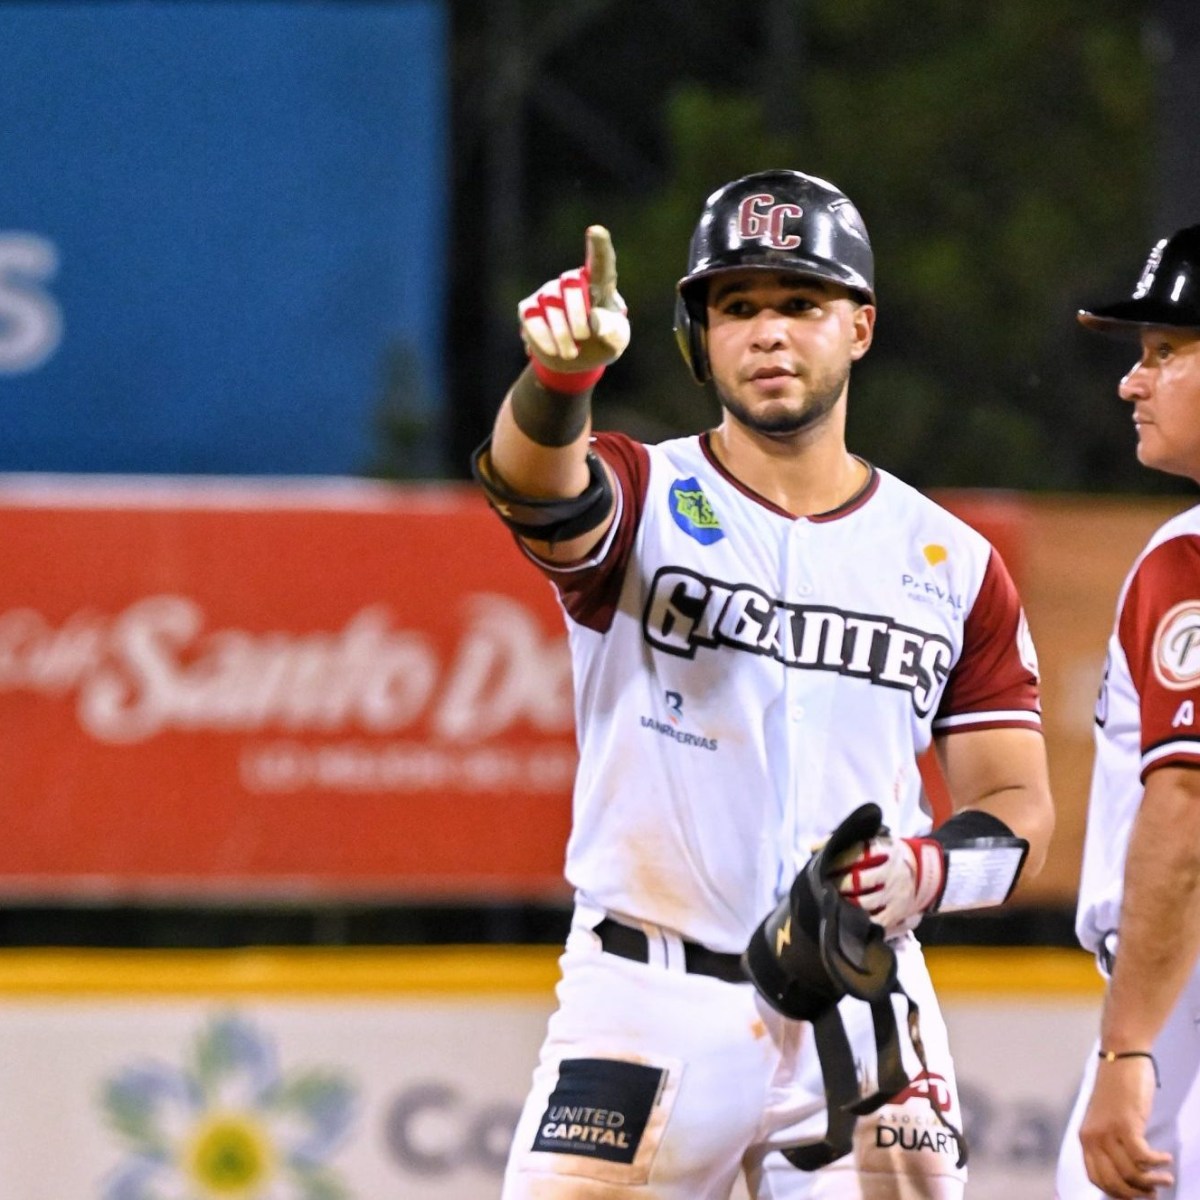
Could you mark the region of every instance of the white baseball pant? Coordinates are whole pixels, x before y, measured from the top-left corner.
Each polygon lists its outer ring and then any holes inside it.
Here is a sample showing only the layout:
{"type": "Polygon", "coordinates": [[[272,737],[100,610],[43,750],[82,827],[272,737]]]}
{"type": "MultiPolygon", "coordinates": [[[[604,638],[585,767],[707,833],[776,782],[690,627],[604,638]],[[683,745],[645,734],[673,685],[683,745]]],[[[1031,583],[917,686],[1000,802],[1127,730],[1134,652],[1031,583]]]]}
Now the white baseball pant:
{"type": "MultiPolygon", "coordinates": [[[[816,1173],[797,1170],[773,1149],[822,1138],[826,1123],[825,1094],[809,1024],[785,1019],[764,1003],[750,983],[733,983],[687,971],[679,937],[645,925],[648,962],[632,961],[603,950],[588,917],[577,914],[562,957],[558,999],[511,1148],[502,1200],[712,1200],[728,1200],[740,1174],[753,1200],[961,1200],[967,1172],[956,1167],[957,1146],[930,1104],[931,1097],[951,1124],[961,1129],[961,1116],[945,1028],[919,945],[910,937],[897,945],[900,981],[918,1006],[929,1071],[925,1076],[904,1034],[905,1067],[914,1081],[896,1102],[856,1122],[853,1152],[816,1173]]],[[[841,1005],[858,1068],[870,1074],[877,1058],[869,1006],[848,998],[841,1005]]],[[[904,1003],[896,1000],[903,1030],[904,1003]]]]}

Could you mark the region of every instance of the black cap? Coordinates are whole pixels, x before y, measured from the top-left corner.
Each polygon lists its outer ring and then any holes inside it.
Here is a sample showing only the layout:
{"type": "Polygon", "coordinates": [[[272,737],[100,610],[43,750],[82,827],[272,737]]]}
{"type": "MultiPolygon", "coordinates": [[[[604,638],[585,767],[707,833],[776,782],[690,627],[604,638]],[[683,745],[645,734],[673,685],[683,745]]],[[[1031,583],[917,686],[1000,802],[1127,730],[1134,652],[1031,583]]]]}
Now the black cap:
{"type": "Polygon", "coordinates": [[[1122,336],[1136,335],[1140,328],[1148,326],[1175,327],[1200,330],[1200,225],[1193,225],[1157,242],[1150,252],[1130,299],[1080,309],[1077,316],[1081,324],[1095,331],[1122,336]]]}

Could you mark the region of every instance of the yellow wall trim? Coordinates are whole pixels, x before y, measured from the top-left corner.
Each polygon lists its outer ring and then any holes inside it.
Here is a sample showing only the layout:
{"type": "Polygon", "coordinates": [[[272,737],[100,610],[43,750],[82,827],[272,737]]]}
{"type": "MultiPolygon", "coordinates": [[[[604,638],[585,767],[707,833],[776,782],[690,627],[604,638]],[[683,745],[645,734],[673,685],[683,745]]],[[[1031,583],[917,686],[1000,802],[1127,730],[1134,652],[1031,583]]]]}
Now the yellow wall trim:
{"type": "MultiPolygon", "coordinates": [[[[39,996],[78,999],[95,997],[294,996],[298,998],[416,996],[530,995],[550,999],[558,977],[558,947],[460,947],[343,949],[318,948],[152,951],[43,949],[0,950],[0,1001],[39,996]]],[[[1092,959],[1081,951],[996,948],[933,948],[926,952],[935,984],[941,993],[1004,997],[1014,994],[1098,996],[1103,990],[1092,959]]]]}
{"type": "Polygon", "coordinates": [[[1041,995],[1100,997],[1103,992],[1103,981],[1098,972],[1094,957],[1082,950],[1043,948],[931,948],[925,952],[934,984],[940,994],[991,996],[1002,998],[1018,993],[1036,998],[1041,995]]]}
{"type": "Polygon", "coordinates": [[[147,951],[11,949],[0,953],[0,999],[41,995],[69,997],[122,996],[294,995],[298,997],[474,994],[487,993],[551,993],[558,977],[557,947],[427,947],[383,949],[280,949],[147,951]]]}

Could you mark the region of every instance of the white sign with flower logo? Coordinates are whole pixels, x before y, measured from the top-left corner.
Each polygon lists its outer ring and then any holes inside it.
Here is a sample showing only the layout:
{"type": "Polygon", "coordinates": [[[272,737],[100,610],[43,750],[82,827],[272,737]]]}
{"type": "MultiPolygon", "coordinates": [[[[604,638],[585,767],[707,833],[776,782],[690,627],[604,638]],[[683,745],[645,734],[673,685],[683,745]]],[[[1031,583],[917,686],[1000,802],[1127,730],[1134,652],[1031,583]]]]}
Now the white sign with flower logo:
{"type": "MultiPolygon", "coordinates": [[[[555,948],[445,948],[406,952],[285,954],[248,951],[224,956],[0,953],[0,1200],[495,1200],[510,1139],[553,1002],[555,948]]],[[[1085,954],[992,951],[930,954],[955,1048],[965,1123],[971,1142],[972,1195],[981,1200],[1052,1194],[1054,1158],[1080,1070],[1096,1033],[1098,980],[1085,954]]],[[[1182,1119],[1200,1120],[1200,1094],[1182,1119]]]]}
{"type": "Polygon", "coordinates": [[[547,1000],[486,1002],[267,1003],[215,1008],[201,1003],[0,1005],[0,1054],[5,1081],[0,1097],[0,1195],[7,1200],[369,1200],[403,1196],[407,1200],[483,1199],[498,1194],[500,1169],[549,1009],[547,1000]]]}
{"type": "Polygon", "coordinates": [[[103,1187],[104,1200],[146,1200],[165,1195],[243,1195],[282,1200],[324,1200],[349,1194],[341,1173],[330,1161],[352,1127],[357,1089],[346,1071],[321,1066],[285,1067],[273,1038],[236,1012],[214,1017],[200,1028],[181,1063],[137,1062],[121,1069],[102,1086],[101,1109],[127,1153],[103,1187]]]}

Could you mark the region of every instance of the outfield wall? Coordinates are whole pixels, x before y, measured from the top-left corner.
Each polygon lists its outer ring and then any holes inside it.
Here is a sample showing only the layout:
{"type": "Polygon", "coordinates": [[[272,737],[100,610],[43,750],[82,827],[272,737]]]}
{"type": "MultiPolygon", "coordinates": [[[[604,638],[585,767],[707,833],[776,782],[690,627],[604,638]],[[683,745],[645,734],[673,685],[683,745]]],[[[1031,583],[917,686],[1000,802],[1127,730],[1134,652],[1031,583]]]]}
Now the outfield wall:
{"type": "MultiPolygon", "coordinates": [[[[487,1200],[498,1195],[503,1158],[551,1007],[558,966],[553,948],[447,948],[426,950],[178,952],[73,952],[42,950],[0,953],[0,1055],[6,1082],[0,1094],[0,1195],[29,1200],[116,1196],[116,1183],[137,1181],[147,1195],[207,1194],[272,1183],[271,1196],[304,1197],[302,1174],[288,1167],[289,1155],[344,1189],[348,1200],[487,1200]]],[[[1069,951],[929,950],[951,1029],[972,1151],[972,1200],[1049,1196],[1057,1142],[1095,1027],[1100,983],[1088,957],[1069,951]]]]}
{"type": "MultiPolygon", "coordinates": [[[[476,490],[465,485],[392,486],[347,479],[300,481],[0,476],[0,725],[7,733],[0,768],[0,894],[33,902],[288,901],[566,900],[561,871],[576,754],[567,641],[553,591],[517,550],[476,490]]],[[[938,497],[994,541],[1022,589],[1042,664],[1045,726],[1059,820],[1047,868],[1016,897],[1031,904],[1071,904],[1078,876],[1091,748],[1092,712],[1119,583],[1145,538],[1183,499],[1140,502],[971,492],[938,497]]],[[[934,563],[924,578],[905,581],[936,601],[945,582],[934,563]]],[[[922,767],[936,804],[945,807],[928,754],[922,767]]]]}

